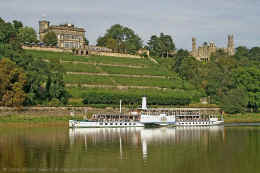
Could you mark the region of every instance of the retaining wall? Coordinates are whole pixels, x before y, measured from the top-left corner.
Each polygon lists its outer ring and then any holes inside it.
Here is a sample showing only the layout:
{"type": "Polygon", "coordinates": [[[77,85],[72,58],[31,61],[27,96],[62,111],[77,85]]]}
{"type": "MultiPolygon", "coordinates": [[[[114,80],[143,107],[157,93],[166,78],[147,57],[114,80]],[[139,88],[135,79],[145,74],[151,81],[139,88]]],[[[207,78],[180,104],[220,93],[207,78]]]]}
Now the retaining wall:
{"type": "Polygon", "coordinates": [[[44,51],[59,52],[71,52],[72,54],[72,50],[61,49],[59,48],[45,47],[31,46],[33,47],[26,46],[22,46],[23,49],[28,50],[33,50],[44,51]]]}
{"type": "Polygon", "coordinates": [[[102,109],[87,107],[28,107],[18,108],[4,107],[0,107],[0,116],[13,115],[19,115],[17,114],[26,115],[31,115],[38,116],[36,115],[43,116],[59,116],[78,115],[87,115],[95,113],[108,112],[114,112],[118,110],[111,108],[102,109]]]}

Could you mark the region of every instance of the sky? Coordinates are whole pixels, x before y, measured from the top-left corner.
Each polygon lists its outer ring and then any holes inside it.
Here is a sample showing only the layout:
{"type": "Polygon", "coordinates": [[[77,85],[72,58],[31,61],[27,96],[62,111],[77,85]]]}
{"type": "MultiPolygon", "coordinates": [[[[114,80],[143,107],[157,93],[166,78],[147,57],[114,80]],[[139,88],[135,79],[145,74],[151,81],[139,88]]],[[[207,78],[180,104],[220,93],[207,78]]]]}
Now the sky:
{"type": "Polygon", "coordinates": [[[38,21],[45,18],[55,25],[67,23],[75,24],[76,26],[85,28],[87,38],[91,44],[95,44],[98,37],[104,35],[107,29],[114,24],[119,24],[129,27],[135,31],[142,39],[146,43],[152,35],[158,35],[162,32],[172,36],[177,48],[191,49],[191,41],[192,37],[197,38],[198,45],[206,41],[214,41],[218,47],[225,47],[227,44],[227,34],[234,34],[235,46],[245,46],[249,47],[260,46],[260,1],[258,0],[165,0],[0,0],[0,17],[7,21],[18,20],[22,21],[24,25],[33,27],[38,33],[38,21]]]}

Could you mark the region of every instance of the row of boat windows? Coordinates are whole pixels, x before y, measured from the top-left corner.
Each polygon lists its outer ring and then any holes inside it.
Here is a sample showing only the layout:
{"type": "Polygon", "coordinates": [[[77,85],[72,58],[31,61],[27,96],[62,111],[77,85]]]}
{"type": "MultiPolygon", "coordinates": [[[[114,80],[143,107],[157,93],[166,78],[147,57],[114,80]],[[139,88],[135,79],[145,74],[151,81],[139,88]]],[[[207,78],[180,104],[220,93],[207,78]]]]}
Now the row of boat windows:
{"type": "Polygon", "coordinates": [[[99,125],[136,125],[136,123],[104,123],[100,122],[99,125]]]}
{"type": "MultiPolygon", "coordinates": [[[[154,117],[158,117],[163,116],[159,114],[157,115],[142,115],[142,117],[149,118],[154,117]]],[[[166,117],[170,116],[168,117],[174,117],[175,119],[175,115],[162,115],[164,116],[168,116],[166,117]]]]}
{"type": "Polygon", "coordinates": [[[190,123],[184,122],[185,123],[180,122],[179,124],[184,125],[191,125],[198,124],[196,125],[203,124],[213,124],[213,122],[191,122],[193,123],[189,122],[190,123]]]}
{"type": "Polygon", "coordinates": [[[143,118],[148,119],[152,119],[165,118],[163,117],[167,118],[165,117],[173,119],[176,117],[170,116],[162,116],[164,117],[156,116],[143,116],[141,118],[145,119],[143,118]]]}

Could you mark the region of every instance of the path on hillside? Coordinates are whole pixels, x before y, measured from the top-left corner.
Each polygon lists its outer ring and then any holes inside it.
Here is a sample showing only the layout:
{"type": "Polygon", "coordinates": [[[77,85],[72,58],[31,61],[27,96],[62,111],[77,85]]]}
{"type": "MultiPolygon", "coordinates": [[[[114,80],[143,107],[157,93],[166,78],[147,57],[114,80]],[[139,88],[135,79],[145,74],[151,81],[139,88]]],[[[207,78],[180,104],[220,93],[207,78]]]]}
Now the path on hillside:
{"type": "Polygon", "coordinates": [[[163,76],[159,76],[145,75],[136,75],[120,74],[116,74],[100,73],[96,73],[80,72],[67,72],[67,74],[76,74],[83,75],[98,76],[109,76],[124,77],[129,77],[144,78],[160,78],[164,79],[167,77],[163,76]]]}
{"type": "MultiPolygon", "coordinates": [[[[119,85],[115,86],[111,85],[96,85],[84,84],[80,84],[81,87],[92,88],[110,88],[125,89],[151,89],[166,90],[167,88],[154,87],[146,86],[125,86],[119,85]]],[[[80,85],[78,84],[68,84],[67,82],[66,87],[77,87],[80,85]]]]}
{"type": "Polygon", "coordinates": [[[108,66],[121,67],[136,68],[144,68],[148,66],[136,66],[130,65],[116,64],[109,64],[99,63],[89,62],[75,61],[60,61],[63,63],[67,63],[80,64],[95,65],[108,66]]]}

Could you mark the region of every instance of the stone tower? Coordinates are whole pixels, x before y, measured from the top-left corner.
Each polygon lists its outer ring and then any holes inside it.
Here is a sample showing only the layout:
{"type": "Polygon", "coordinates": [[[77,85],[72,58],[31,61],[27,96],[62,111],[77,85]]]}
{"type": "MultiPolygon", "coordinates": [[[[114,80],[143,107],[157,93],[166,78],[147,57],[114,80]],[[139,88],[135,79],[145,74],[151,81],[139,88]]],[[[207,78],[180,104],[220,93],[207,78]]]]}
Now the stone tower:
{"type": "Polygon", "coordinates": [[[193,37],[192,40],[192,56],[195,57],[197,56],[197,51],[196,38],[193,37]]]}
{"type": "Polygon", "coordinates": [[[39,21],[39,29],[40,41],[43,41],[43,39],[49,28],[49,26],[50,22],[45,20],[41,20],[43,21],[39,21]]]}
{"type": "Polygon", "coordinates": [[[228,43],[227,48],[228,50],[227,51],[229,56],[233,56],[235,53],[234,40],[234,36],[232,35],[228,35],[228,43]]]}
{"type": "Polygon", "coordinates": [[[208,58],[217,51],[217,49],[215,43],[212,41],[211,41],[208,48],[208,58]]]}

